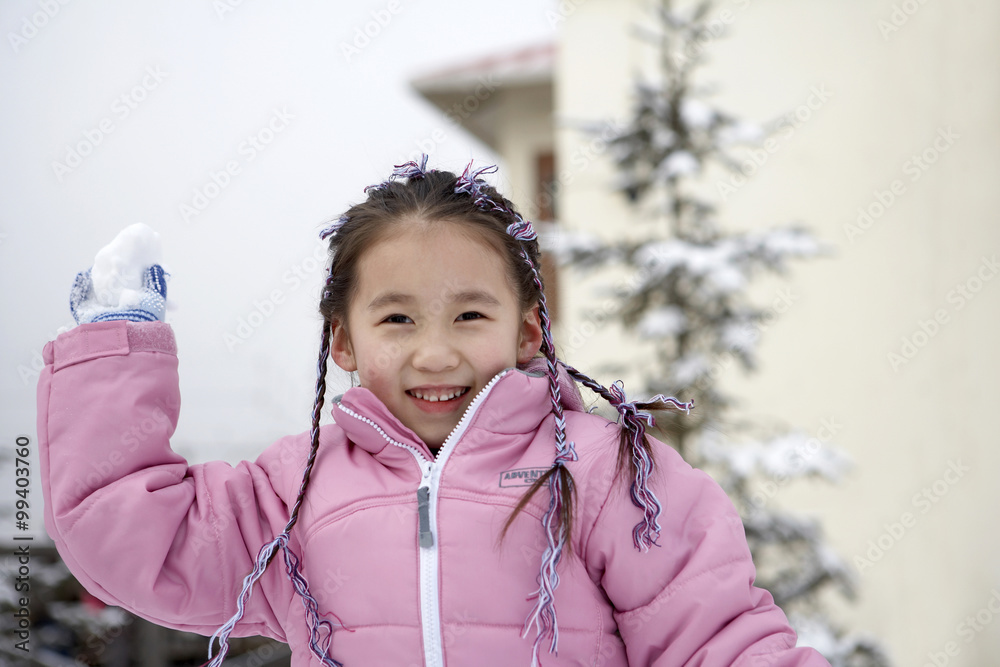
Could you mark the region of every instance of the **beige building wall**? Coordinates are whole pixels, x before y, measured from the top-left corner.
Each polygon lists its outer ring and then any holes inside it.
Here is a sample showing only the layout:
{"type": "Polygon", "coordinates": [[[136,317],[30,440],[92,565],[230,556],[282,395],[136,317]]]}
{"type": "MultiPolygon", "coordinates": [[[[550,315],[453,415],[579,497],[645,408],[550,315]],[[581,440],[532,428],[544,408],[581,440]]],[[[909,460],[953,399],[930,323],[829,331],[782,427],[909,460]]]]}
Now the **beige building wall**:
{"type": "MultiPolygon", "coordinates": [[[[705,47],[712,59],[699,81],[719,84],[715,102],[749,120],[762,121],[797,113],[794,130],[784,132],[753,174],[722,201],[722,219],[732,228],[758,228],[801,220],[834,249],[830,257],[795,263],[788,278],[761,280],[756,296],[769,304],[786,288],[790,303],[762,336],[761,372],[749,379],[730,372],[725,381],[751,417],[783,422],[817,436],[824,422],[837,425],[831,443],[847,451],[857,465],[839,485],[807,484],[783,487],[774,502],[821,519],[837,552],[857,575],[862,598],[839,612],[850,628],[882,638],[897,665],[993,665],[1000,654],[1000,541],[997,537],[1000,459],[997,435],[1000,357],[996,343],[1000,313],[1000,227],[997,216],[1000,175],[1000,39],[1000,5],[992,0],[943,3],[912,0],[816,2],[730,0],[717,3],[715,14],[730,33],[705,47]]],[[[640,218],[608,190],[615,174],[597,142],[573,128],[579,121],[623,118],[634,73],[649,53],[628,35],[631,25],[652,23],[635,2],[616,0],[563,1],[556,73],[557,158],[561,185],[561,225],[598,231],[638,224],[640,218]]],[[[587,320],[575,314],[598,300],[584,280],[564,279],[562,341],[577,337],[566,357],[584,368],[628,357],[627,345],[612,335],[579,335],[587,320]]],[[[708,183],[718,193],[718,173],[708,183]]]]}
{"type": "Polygon", "coordinates": [[[540,154],[553,152],[554,148],[554,138],[552,120],[552,85],[546,82],[541,84],[501,90],[498,96],[498,107],[495,150],[503,156],[505,168],[499,176],[508,180],[500,186],[502,191],[523,210],[522,214],[534,220],[538,216],[537,169],[537,159],[540,154]]]}

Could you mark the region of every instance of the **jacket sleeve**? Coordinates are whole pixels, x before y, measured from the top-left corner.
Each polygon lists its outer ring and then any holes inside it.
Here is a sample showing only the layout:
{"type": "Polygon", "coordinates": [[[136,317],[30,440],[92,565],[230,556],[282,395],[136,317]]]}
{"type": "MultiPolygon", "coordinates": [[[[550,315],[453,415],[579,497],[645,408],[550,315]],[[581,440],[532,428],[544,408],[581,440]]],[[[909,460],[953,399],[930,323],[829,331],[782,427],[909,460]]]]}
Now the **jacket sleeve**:
{"type": "Polygon", "coordinates": [[[642,553],[634,547],[630,529],[641,518],[624,483],[613,483],[594,523],[585,548],[588,569],[600,582],[615,609],[615,617],[631,665],[666,667],[686,665],[722,666],[829,667],[829,663],[813,648],[796,648],[796,635],[768,592],[753,586],[755,571],[739,515],[722,488],[704,473],[691,468],[672,448],[662,444],[658,449],[657,472],[653,481],[656,495],[662,501],[660,545],[642,553]]]}
{"type": "MultiPolygon", "coordinates": [[[[114,321],[79,326],[46,345],[38,390],[38,433],[46,527],[68,567],[90,592],[107,603],[118,605],[159,624],[208,635],[234,614],[237,593],[261,546],[280,533],[287,519],[287,508],[272,485],[267,468],[277,468],[294,442],[281,440],[254,464],[245,462],[234,468],[222,462],[191,466],[170,449],[168,441],[176,426],[180,401],[173,334],[167,324],[114,321]]],[[[234,635],[261,634],[283,640],[282,622],[291,596],[279,564],[274,564],[262,578],[234,635]]]]}

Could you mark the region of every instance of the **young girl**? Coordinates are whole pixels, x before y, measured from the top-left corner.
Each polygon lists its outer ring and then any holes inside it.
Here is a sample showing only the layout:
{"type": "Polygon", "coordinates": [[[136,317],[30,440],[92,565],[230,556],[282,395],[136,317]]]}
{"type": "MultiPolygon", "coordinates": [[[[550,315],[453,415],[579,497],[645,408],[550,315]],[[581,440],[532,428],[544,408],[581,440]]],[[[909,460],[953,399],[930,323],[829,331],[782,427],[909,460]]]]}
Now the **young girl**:
{"type": "Polygon", "coordinates": [[[319,308],[324,318],[311,432],[281,439],[252,463],[189,465],[168,448],[179,406],[174,339],[162,320],[163,277],[158,265],[147,270],[145,295],[128,308],[100,305],[88,272],[78,277],[71,303],[81,325],[48,344],[39,389],[39,430],[47,527],[69,568],[94,595],[160,624],[217,637],[221,650],[211,664],[221,664],[230,635],[265,635],[291,644],[294,665],[828,665],[817,652],[795,646],[795,635],[767,592],[753,587],[754,570],[738,514],[712,479],[684,463],[673,449],[645,436],[646,409],[690,408],[663,396],[644,404],[628,403],[618,384],[606,388],[556,359],[540,274],[538,245],[531,225],[471,167],[461,175],[427,169],[425,159],[401,166],[322,234],[330,239],[331,265],[319,308]],[[332,408],[335,424],[319,427],[328,358],[360,380],[332,408]],[[618,409],[618,425],[585,411],[574,379],[596,391],[618,409]]]}

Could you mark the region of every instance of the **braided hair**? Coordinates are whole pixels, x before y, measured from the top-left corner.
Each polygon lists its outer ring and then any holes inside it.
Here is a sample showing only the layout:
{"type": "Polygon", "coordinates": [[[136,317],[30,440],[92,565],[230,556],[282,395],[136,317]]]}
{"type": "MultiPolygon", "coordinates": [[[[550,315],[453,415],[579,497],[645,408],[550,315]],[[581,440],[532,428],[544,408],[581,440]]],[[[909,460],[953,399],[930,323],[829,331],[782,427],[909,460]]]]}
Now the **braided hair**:
{"type": "Polygon", "coordinates": [[[284,532],[261,550],[255,570],[248,575],[238,602],[238,613],[216,633],[222,652],[211,665],[221,664],[229,633],[241,615],[251,587],[280,547],[285,554],[286,570],[303,601],[311,634],[310,649],[327,667],[341,666],[328,655],[333,629],[332,622],[319,616],[316,602],[298,570],[298,560],[287,545],[289,531],[295,526],[319,447],[320,417],[324,402],[326,371],[334,325],[346,323],[348,310],[357,288],[357,268],[363,253],[387,235],[395,225],[414,220],[457,222],[474,230],[502,256],[522,313],[538,304],[542,331],[541,353],[544,357],[555,424],[555,452],[552,465],[524,494],[504,525],[500,539],[538,491],[547,486],[550,502],[541,520],[547,543],[542,559],[534,606],[524,623],[524,635],[534,626],[533,664],[537,664],[539,651],[547,637],[552,654],[557,650],[559,635],[553,596],[559,581],[556,569],[565,549],[570,548],[576,484],[566,464],[578,460],[574,443],[567,437],[558,377],[561,370],[605,398],[618,411],[621,430],[617,463],[619,475],[631,479],[631,499],[643,514],[633,531],[634,547],[644,551],[657,544],[661,505],[647,485],[655,462],[644,428],[654,422],[647,410],[678,409],[688,411],[693,405],[658,395],[643,403],[628,402],[619,381],[607,388],[557,358],[540,269],[540,251],[537,236],[530,222],[522,217],[513,205],[481,177],[496,171],[496,167],[473,168],[471,163],[461,175],[427,168],[427,155],[420,160],[398,165],[387,180],[365,189],[367,200],[351,208],[323,230],[320,237],[329,240],[330,263],[318,310],[324,318],[317,368],[316,392],[312,414],[311,447],[301,485],[284,532]]]}

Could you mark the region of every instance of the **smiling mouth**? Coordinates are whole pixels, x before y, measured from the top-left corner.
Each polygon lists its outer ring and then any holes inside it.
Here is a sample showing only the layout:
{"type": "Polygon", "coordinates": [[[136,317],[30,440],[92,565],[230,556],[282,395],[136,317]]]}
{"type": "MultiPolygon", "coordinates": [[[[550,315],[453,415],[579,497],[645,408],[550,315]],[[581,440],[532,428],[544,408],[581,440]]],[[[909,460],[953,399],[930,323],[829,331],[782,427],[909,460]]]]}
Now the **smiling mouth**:
{"type": "Polygon", "coordinates": [[[444,390],[435,390],[429,389],[421,390],[415,389],[406,391],[407,394],[417,399],[432,403],[454,400],[463,396],[470,390],[470,386],[460,388],[444,390]]]}

